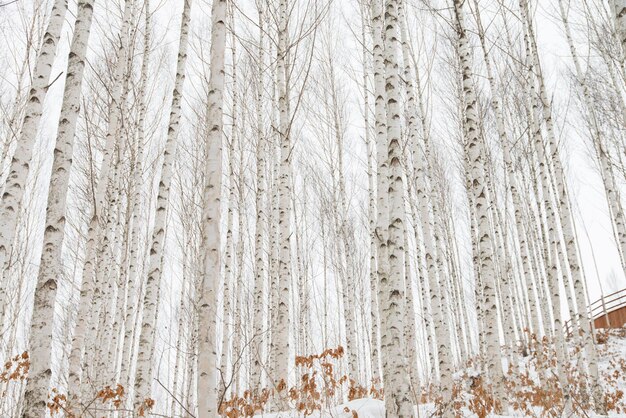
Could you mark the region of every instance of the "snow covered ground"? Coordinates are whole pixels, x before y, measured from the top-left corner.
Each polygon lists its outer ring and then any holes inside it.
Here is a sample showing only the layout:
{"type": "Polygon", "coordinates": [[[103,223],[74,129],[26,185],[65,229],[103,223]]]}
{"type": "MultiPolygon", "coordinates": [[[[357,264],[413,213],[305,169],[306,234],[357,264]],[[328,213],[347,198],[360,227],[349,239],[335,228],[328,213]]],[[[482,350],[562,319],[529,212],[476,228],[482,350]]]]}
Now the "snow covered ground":
{"type": "MultiPolygon", "coordinates": [[[[376,399],[358,399],[333,408],[329,411],[313,413],[310,417],[315,418],[355,418],[352,411],[356,412],[358,418],[385,418],[385,410],[383,401],[376,399]]],[[[430,403],[420,405],[419,410],[416,410],[416,418],[434,418],[434,404],[430,403]]],[[[256,418],[302,418],[302,415],[294,411],[288,412],[271,413],[254,416],[256,418]]],[[[528,416],[514,412],[509,415],[502,415],[490,414],[488,418],[518,418],[528,416]]],[[[626,414],[620,413],[610,412],[608,417],[613,418],[626,418],[626,414]]],[[[475,418],[478,416],[465,409],[462,418],[475,418]]],[[[599,418],[604,416],[589,413],[588,418],[599,418]]],[[[535,417],[543,417],[539,411],[535,417]]],[[[582,417],[572,416],[571,418],[586,418],[582,417]]]]}
{"type": "MultiPolygon", "coordinates": [[[[626,379],[624,367],[626,367],[626,331],[622,332],[612,331],[612,335],[606,343],[598,345],[600,375],[614,375],[618,383],[619,389],[626,392],[626,379]]],[[[358,399],[323,411],[318,411],[309,416],[313,418],[385,418],[384,402],[377,399],[358,399]]],[[[435,407],[433,403],[420,404],[416,414],[416,418],[424,418],[435,417],[435,407]]],[[[270,413],[254,416],[258,418],[302,418],[302,414],[295,411],[287,411],[289,412],[270,413]]],[[[525,415],[520,412],[511,410],[508,415],[501,415],[489,414],[488,418],[501,418],[524,417],[530,415],[525,415]]],[[[478,418],[478,416],[467,409],[463,409],[461,418],[478,418]]],[[[571,418],[597,418],[602,416],[589,412],[585,415],[572,415],[571,418]]],[[[615,418],[619,417],[626,418],[626,413],[609,412],[608,417],[615,418]]],[[[538,410],[534,416],[540,418],[547,417],[550,415],[542,414],[542,410],[538,410]]],[[[626,406],[626,402],[622,401],[622,405],[626,406]]],[[[521,363],[525,363],[524,359],[521,363]]]]}

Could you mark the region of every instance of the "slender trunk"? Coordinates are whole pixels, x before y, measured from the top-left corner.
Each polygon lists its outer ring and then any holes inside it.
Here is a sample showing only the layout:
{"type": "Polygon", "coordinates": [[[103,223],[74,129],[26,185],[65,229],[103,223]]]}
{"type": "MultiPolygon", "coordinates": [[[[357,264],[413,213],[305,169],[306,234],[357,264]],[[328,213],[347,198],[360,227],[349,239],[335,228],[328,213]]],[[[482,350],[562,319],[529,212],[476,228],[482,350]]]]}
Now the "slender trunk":
{"type": "MultiPolygon", "coordinates": [[[[68,0],[54,0],[51,14],[35,64],[33,71],[33,77],[24,111],[23,120],[15,151],[11,160],[5,186],[0,199],[0,220],[2,224],[0,231],[0,327],[3,326],[6,300],[7,271],[10,267],[11,259],[11,250],[15,237],[19,215],[19,211],[25,188],[33,151],[42,114],[58,43],[60,38],[67,9],[68,0]]],[[[83,2],[88,3],[91,7],[91,2],[83,2]]]]}
{"type": "Polygon", "coordinates": [[[412,399],[415,404],[419,403],[420,384],[417,366],[418,361],[417,354],[416,320],[415,322],[416,312],[416,306],[413,294],[412,276],[411,268],[408,233],[406,229],[403,238],[405,271],[404,284],[405,298],[404,309],[406,313],[403,334],[404,339],[406,343],[406,356],[408,363],[407,368],[412,399]]]}
{"type": "MultiPolygon", "coordinates": [[[[449,329],[444,317],[445,303],[440,299],[446,297],[437,281],[436,249],[432,239],[436,236],[431,218],[430,207],[433,203],[434,189],[429,197],[428,184],[428,171],[430,167],[429,134],[424,115],[423,103],[421,99],[416,98],[410,62],[410,49],[406,26],[406,20],[404,7],[399,7],[401,44],[404,66],[404,76],[408,114],[407,119],[409,141],[414,167],[413,175],[416,188],[416,196],[418,203],[411,203],[419,206],[426,264],[426,269],[424,273],[428,276],[435,331],[435,338],[437,345],[438,365],[440,380],[440,389],[445,407],[442,413],[446,415],[451,413],[449,402],[452,394],[452,374],[451,343],[449,329]],[[424,144],[419,144],[418,117],[421,121],[424,144]]],[[[428,315],[424,315],[428,334],[429,348],[432,339],[428,325],[428,315]]],[[[431,358],[431,367],[435,366],[434,358],[431,358]]],[[[426,302],[425,292],[422,301],[426,302]]],[[[426,310],[426,304],[424,303],[423,309],[426,310]]]]}
{"type": "Polygon", "coordinates": [[[333,59],[329,58],[329,68],[330,90],[333,126],[337,150],[337,168],[338,184],[338,211],[334,211],[336,227],[341,247],[337,253],[344,255],[339,261],[341,267],[341,278],[343,311],[346,330],[346,341],[348,360],[348,368],[347,375],[358,382],[359,378],[356,319],[356,311],[354,301],[354,274],[352,266],[352,251],[350,247],[352,243],[352,238],[347,223],[349,209],[346,201],[345,178],[343,162],[344,158],[343,133],[341,127],[338,102],[333,59]]]}
{"type": "Polygon", "coordinates": [[[276,63],[278,98],[280,150],[280,169],[278,190],[279,198],[278,207],[279,217],[278,221],[279,227],[279,282],[278,299],[272,303],[277,312],[277,327],[275,334],[276,363],[273,367],[274,371],[273,382],[275,389],[282,393],[278,396],[286,402],[286,389],[288,385],[289,357],[289,299],[291,283],[291,274],[290,270],[291,250],[290,238],[291,232],[291,209],[290,205],[291,185],[291,146],[288,107],[288,93],[286,65],[288,27],[287,22],[287,0],[279,0],[278,41],[276,63]]]}
{"type": "Polygon", "coordinates": [[[144,4],[145,22],[144,20],[143,58],[140,76],[140,85],[138,95],[139,99],[138,134],[136,142],[135,157],[132,173],[132,227],[130,247],[128,275],[128,291],[124,323],[124,329],[120,383],[130,388],[131,353],[134,349],[135,333],[134,321],[137,310],[136,306],[140,300],[140,293],[141,283],[137,282],[143,271],[144,260],[140,245],[143,224],[142,220],[142,197],[144,144],[146,140],[145,127],[145,120],[147,109],[146,93],[151,44],[150,40],[151,22],[150,0],[145,0],[144,4]]]}
{"type": "MultiPolygon", "coordinates": [[[[521,255],[521,259],[524,277],[529,278],[531,269],[529,262],[528,248],[524,232],[521,210],[522,205],[519,193],[519,189],[510,152],[510,144],[506,129],[505,121],[502,109],[502,105],[499,98],[488,50],[485,40],[485,34],[480,16],[477,0],[474,0],[479,37],[484,60],[492,98],[491,103],[495,116],[497,129],[500,142],[503,152],[503,156],[509,189],[510,189],[513,203],[514,212],[514,216],[521,255]]],[[[536,314],[537,310],[535,297],[533,292],[529,291],[529,297],[531,302],[532,322],[533,326],[532,331],[538,335],[540,335],[538,318],[536,314]]]]}
{"type": "Polygon", "coordinates": [[[379,296],[381,313],[381,344],[383,376],[385,391],[385,406],[387,415],[400,418],[413,417],[413,411],[404,355],[405,342],[403,337],[404,273],[404,250],[403,245],[405,226],[404,191],[402,174],[400,138],[401,134],[400,113],[400,79],[397,54],[399,46],[398,0],[391,0],[386,3],[384,18],[385,35],[384,40],[385,76],[387,153],[386,158],[388,166],[387,176],[387,189],[382,189],[383,193],[387,190],[388,210],[387,225],[380,225],[386,228],[386,251],[388,259],[388,274],[381,275],[380,280],[379,296]]]}
{"type": "Polygon", "coordinates": [[[252,364],[250,386],[252,390],[259,390],[262,385],[262,374],[263,352],[264,343],[266,339],[265,332],[267,328],[264,322],[264,310],[265,268],[264,245],[266,222],[266,181],[265,176],[267,139],[264,132],[263,101],[265,66],[264,50],[265,46],[264,35],[264,13],[263,2],[258,2],[259,6],[258,14],[259,40],[257,71],[255,106],[257,120],[256,131],[257,140],[256,153],[256,179],[257,183],[256,196],[256,220],[254,257],[255,261],[254,268],[254,309],[252,341],[250,347],[252,364]]]}
{"type": "MultiPolygon", "coordinates": [[[[222,343],[220,367],[221,374],[220,381],[220,397],[227,395],[222,391],[225,391],[228,380],[229,342],[231,340],[232,334],[230,329],[232,321],[231,287],[234,282],[233,267],[233,216],[233,211],[236,201],[234,174],[234,159],[236,135],[235,130],[236,130],[235,123],[233,123],[231,136],[228,153],[228,177],[229,181],[228,188],[229,193],[227,203],[226,242],[224,256],[224,276],[223,307],[222,314],[223,320],[222,343]]],[[[235,122],[234,115],[233,122],[235,122]]]]}
{"type": "Polygon", "coordinates": [[[505,393],[504,376],[502,368],[495,288],[496,282],[493,255],[493,240],[490,233],[489,216],[489,210],[490,202],[486,186],[485,177],[484,147],[478,134],[478,113],[472,73],[473,67],[469,42],[465,26],[463,7],[463,0],[454,0],[454,9],[457,23],[458,39],[458,49],[461,62],[463,76],[464,108],[465,106],[464,125],[466,138],[465,151],[470,168],[470,175],[474,206],[476,212],[478,231],[478,246],[483,295],[485,300],[485,334],[488,362],[488,370],[494,390],[495,399],[505,406],[506,400],[505,393]]]}
{"type": "MultiPolygon", "coordinates": [[[[44,416],[52,371],[52,350],[54,310],[58,279],[63,277],[62,252],[66,219],[66,203],[72,159],[73,146],[78,116],[80,112],[81,92],[87,47],[90,33],[94,2],[87,0],[79,2],[77,18],[68,61],[66,81],[54,153],[53,165],[48,194],[43,248],[34,299],[34,305],[29,335],[30,351],[30,368],[24,397],[25,403],[23,418],[36,418],[44,416]]],[[[43,96],[33,96],[38,92],[31,92],[31,101],[43,100],[43,96]]],[[[50,35],[46,37],[55,48],[57,40],[50,35]]],[[[54,50],[47,52],[54,55],[54,50]]]]}
{"type": "MultiPolygon", "coordinates": [[[[557,373],[564,395],[565,412],[571,411],[572,407],[565,370],[565,348],[561,315],[561,301],[559,285],[557,264],[558,250],[557,220],[551,194],[549,164],[546,153],[546,148],[542,135],[540,121],[543,116],[540,107],[544,90],[538,62],[537,52],[532,46],[534,36],[530,16],[529,18],[527,0],[520,0],[520,7],[524,29],[524,38],[528,63],[529,85],[529,96],[532,101],[531,130],[533,137],[534,150],[537,154],[543,204],[540,208],[545,211],[547,219],[547,237],[544,231],[541,235],[547,239],[547,245],[543,248],[546,265],[548,286],[550,294],[554,324],[554,333],[556,340],[554,344],[557,360],[557,373]],[[536,84],[538,80],[540,89],[539,95],[536,94],[536,84]]],[[[540,220],[541,227],[544,228],[543,220],[540,220]]]]}
{"type": "MultiPolygon", "coordinates": [[[[97,282],[95,272],[97,253],[97,244],[102,218],[102,213],[106,199],[106,194],[109,184],[109,173],[111,168],[118,135],[120,131],[120,119],[127,92],[124,91],[124,71],[126,67],[125,52],[129,45],[128,22],[126,15],[121,29],[120,42],[118,49],[118,60],[116,64],[111,95],[113,109],[110,113],[105,140],[105,145],[100,170],[94,195],[92,214],[88,228],[82,279],[77,320],[73,334],[69,364],[69,386],[78,392],[80,386],[82,369],[84,365],[83,354],[87,342],[95,342],[95,327],[90,327],[90,317],[94,318],[100,307],[102,283],[97,282]]],[[[82,387],[86,387],[85,378],[82,387]]],[[[92,11],[91,3],[88,11],[92,11]]],[[[126,77],[131,76],[127,72],[126,77]]]]}
{"type": "MultiPolygon", "coordinates": [[[[376,248],[376,194],[374,183],[373,151],[369,131],[369,124],[366,124],[366,138],[368,158],[368,213],[370,240],[370,261],[369,265],[370,299],[371,306],[370,311],[371,330],[370,337],[370,343],[371,383],[375,385],[382,383],[380,364],[380,348],[379,321],[378,290],[376,248]]],[[[369,111],[366,106],[366,113],[369,111]]]]}
{"type": "Polygon", "coordinates": [[[139,407],[144,401],[151,396],[153,357],[156,331],[156,320],[158,309],[158,296],[161,279],[164,255],[165,233],[171,181],[178,136],[180,131],[181,101],[185,77],[185,68],[187,56],[191,0],[184,0],[175,80],[174,84],[168,129],[158,190],[157,204],[148,265],[148,273],[145,285],[145,293],[143,303],[143,312],[138,351],[134,399],[135,408],[139,407]]]}
{"type": "Polygon", "coordinates": [[[216,395],[216,350],[215,331],[216,314],[215,310],[216,292],[221,277],[220,244],[220,222],[222,182],[222,140],[224,85],[224,75],[227,7],[226,0],[213,0],[211,15],[212,25],[211,34],[210,60],[211,64],[208,89],[207,119],[209,123],[207,138],[207,157],[205,169],[206,181],[203,193],[203,212],[202,216],[203,234],[202,250],[203,256],[199,302],[199,313],[198,375],[196,393],[199,404],[198,411],[198,418],[213,418],[217,415],[216,395]]]}

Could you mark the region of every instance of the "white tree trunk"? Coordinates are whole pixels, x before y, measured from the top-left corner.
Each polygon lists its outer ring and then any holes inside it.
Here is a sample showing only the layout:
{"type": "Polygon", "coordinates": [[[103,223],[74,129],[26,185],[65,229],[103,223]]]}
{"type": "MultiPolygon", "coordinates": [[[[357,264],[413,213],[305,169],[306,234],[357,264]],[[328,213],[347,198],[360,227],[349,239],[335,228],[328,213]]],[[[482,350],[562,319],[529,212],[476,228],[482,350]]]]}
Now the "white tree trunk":
{"type": "MultiPolygon", "coordinates": [[[[542,205],[538,192],[537,197],[540,210],[545,210],[547,221],[547,237],[544,230],[541,234],[547,244],[543,249],[543,256],[546,267],[547,278],[552,307],[552,313],[554,320],[554,334],[556,338],[554,344],[557,360],[557,373],[564,395],[565,413],[571,413],[572,405],[565,370],[565,348],[561,315],[561,300],[559,287],[557,262],[558,250],[557,220],[551,194],[550,183],[549,163],[546,154],[546,149],[542,135],[540,123],[542,118],[541,107],[541,101],[536,93],[536,82],[539,81],[541,96],[543,89],[543,84],[538,66],[538,58],[532,46],[534,36],[532,29],[531,19],[528,13],[528,5],[526,0],[520,0],[520,7],[524,29],[524,38],[528,63],[530,100],[532,100],[531,128],[534,150],[537,154],[540,177],[542,205]]],[[[540,223],[543,231],[543,219],[540,223]]],[[[552,329],[552,323],[547,327],[552,329]]]]}
{"type": "Polygon", "coordinates": [[[254,268],[255,281],[254,286],[254,306],[253,329],[251,348],[251,375],[250,386],[252,390],[260,389],[262,383],[262,367],[266,325],[264,321],[264,312],[265,300],[264,296],[265,282],[265,258],[264,254],[265,248],[264,244],[266,225],[266,178],[265,180],[267,141],[264,131],[263,102],[264,95],[265,65],[264,50],[265,46],[264,37],[264,10],[262,2],[258,2],[259,47],[257,61],[257,78],[255,86],[256,91],[255,110],[257,119],[256,132],[257,139],[256,154],[256,180],[257,184],[256,195],[256,220],[254,257],[255,261],[254,268]]]}
{"type": "Polygon", "coordinates": [[[360,1],[361,33],[363,68],[363,82],[365,141],[367,156],[368,198],[368,230],[370,238],[369,273],[370,321],[371,325],[369,339],[370,361],[371,372],[369,383],[374,386],[379,385],[382,381],[380,365],[379,332],[378,288],[376,271],[377,267],[376,254],[376,193],[374,181],[374,149],[371,136],[369,90],[368,84],[370,55],[367,42],[367,22],[366,17],[368,13],[367,1],[360,1]]]}
{"type": "Polygon", "coordinates": [[[57,47],[60,38],[67,9],[67,0],[55,0],[52,8],[50,17],[35,64],[32,83],[29,90],[21,130],[10,166],[5,186],[0,199],[0,221],[3,225],[0,229],[0,328],[4,322],[6,288],[11,252],[19,218],[19,211],[30,166],[31,158],[38,131],[53,64],[55,59],[57,47]]]}
{"type": "Polygon", "coordinates": [[[131,186],[133,194],[131,198],[132,208],[132,227],[130,247],[128,275],[128,291],[124,323],[124,332],[121,356],[122,355],[120,383],[126,387],[130,387],[131,365],[131,355],[134,350],[137,330],[133,327],[137,310],[136,305],[140,303],[140,293],[141,283],[137,282],[143,271],[144,261],[142,248],[140,248],[140,242],[143,226],[142,208],[143,198],[142,190],[144,169],[143,168],[144,144],[146,140],[145,129],[145,121],[147,110],[147,102],[146,95],[148,72],[150,61],[151,37],[151,17],[150,0],[145,0],[143,5],[144,11],[144,24],[143,57],[140,75],[141,82],[138,93],[139,101],[138,132],[134,163],[132,171],[132,182],[131,186]]]}
{"type": "Polygon", "coordinates": [[[166,141],[158,190],[157,205],[149,257],[148,272],[143,303],[143,311],[137,358],[137,364],[134,399],[135,408],[151,395],[153,357],[156,331],[156,320],[158,309],[158,295],[161,279],[164,251],[166,222],[173,166],[177,145],[177,141],[180,130],[181,104],[185,75],[191,7],[191,0],[184,0],[175,80],[166,141]]]}
{"type": "Polygon", "coordinates": [[[419,403],[420,386],[419,373],[417,367],[418,360],[417,355],[417,346],[416,323],[415,319],[416,315],[416,306],[413,294],[413,290],[412,279],[413,275],[411,269],[408,233],[405,228],[403,240],[404,252],[404,268],[405,272],[404,283],[405,298],[404,309],[407,314],[404,319],[404,324],[403,335],[405,342],[406,357],[408,364],[407,368],[410,386],[410,393],[415,404],[419,403]]]}
{"type": "MultiPolygon", "coordinates": [[[[372,48],[373,56],[374,98],[374,109],[376,160],[377,165],[376,174],[376,207],[377,211],[376,226],[374,233],[377,242],[376,257],[377,261],[376,272],[376,279],[377,295],[372,300],[377,302],[379,320],[381,325],[380,336],[385,332],[380,303],[383,303],[380,299],[382,288],[382,283],[388,281],[389,271],[389,259],[387,249],[387,232],[389,215],[388,188],[388,153],[386,127],[386,113],[385,104],[386,100],[383,34],[383,12],[380,2],[371,1],[372,34],[373,42],[372,48]]],[[[381,349],[380,362],[384,361],[383,353],[381,349]]],[[[387,372],[382,368],[384,381],[387,372]]],[[[375,340],[377,350],[378,341],[375,340]]],[[[378,338],[374,334],[373,338],[378,338]]]]}
{"type": "Polygon", "coordinates": [[[350,247],[353,243],[353,238],[347,225],[349,212],[346,195],[344,165],[344,134],[340,114],[340,105],[337,95],[337,89],[334,71],[334,60],[329,56],[328,73],[332,112],[331,117],[333,121],[337,156],[337,167],[336,171],[338,187],[338,210],[333,210],[336,230],[341,247],[338,251],[341,256],[338,263],[341,267],[341,291],[346,332],[346,345],[348,360],[348,368],[347,373],[348,377],[361,384],[359,377],[356,319],[356,312],[354,300],[355,295],[352,251],[350,247]]]}
{"type": "Polygon", "coordinates": [[[225,0],[213,0],[211,15],[212,24],[211,33],[210,62],[211,63],[208,87],[208,96],[207,119],[209,124],[207,138],[207,157],[205,169],[205,184],[203,194],[203,212],[202,216],[203,234],[202,250],[203,258],[200,293],[198,307],[199,324],[198,373],[196,392],[198,403],[198,418],[214,418],[217,413],[216,371],[217,367],[215,330],[216,326],[216,292],[221,278],[220,243],[220,221],[222,185],[222,142],[224,79],[227,5],[225,0]]]}
{"type": "MultiPolygon", "coordinates": [[[[73,146],[78,116],[80,112],[81,92],[87,47],[90,33],[94,2],[87,0],[79,2],[76,23],[68,60],[66,81],[54,153],[54,157],[47,202],[43,247],[34,298],[34,306],[29,336],[30,350],[30,368],[24,397],[25,403],[23,418],[38,418],[45,415],[52,368],[53,319],[58,279],[64,276],[64,270],[62,252],[66,219],[66,203],[72,159],[73,146]]],[[[48,41],[56,45],[56,39],[48,41]]],[[[37,98],[43,101],[43,95],[37,98]]]]}
{"type": "MultiPolygon", "coordinates": [[[[289,357],[289,329],[290,325],[289,304],[289,299],[291,283],[291,246],[290,242],[291,228],[291,209],[290,205],[291,187],[291,145],[289,128],[290,120],[288,105],[288,85],[286,63],[288,30],[287,21],[287,0],[279,0],[278,35],[276,78],[278,90],[279,132],[280,144],[280,166],[278,192],[279,196],[278,210],[279,214],[278,222],[279,226],[279,281],[278,300],[271,302],[277,311],[277,327],[275,334],[276,362],[273,366],[274,374],[272,378],[275,390],[285,384],[288,388],[289,357]]],[[[285,388],[279,396],[283,404],[287,394],[285,388]]]]}
{"type": "Polygon", "coordinates": [[[388,276],[380,277],[379,297],[381,313],[381,344],[383,376],[385,391],[385,405],[387,415],[401,418],[414,416],[404,355],[405,342],[403,337],[404,277],[404,252],[403,245],[405,224],[404,193],[401,160],[402,153],[400,143],[401,130],[400,115],[400,81],[398,61],[399,40],[398,9],[398,0],[389,0],[386,4],[384,17],[385,36],[384,44],[387,136],[388,188],[388,211],[387,239],[386,243],[389,260],[388,276]]]}
{"type": "MultiPolygon", "coordinates": [[[[588,364],[594,386],[592,390],[596,409],[595,412],[599,414],[606,414],[606,406],[602,398],[602,390],[598,380],[598,373],[597,356],[593,336],[590,332],[590,320],[587,310],[586,297],[584,289],[584,279],[579,262],[574,227],[574,222],[563,179],[556,179],[561,180],[559,186],[559,203],[565,216],[562,223],[563,231],[576,297],[579,325],[582,340],[585,346],[588,364]]],[[[571,33],[568,18],[564,5],[563,0],[559,0],[559,8],[564,25],[567,40],[574,64],[576,77],[582,89],[584,101],[591,118],[592,132],[595,137],[595,141],[601,141],[599,128],[593,100],[585,79],[574,42],[571,33]]],[[[626,7],[626,1],[623,6],[626,7]]],[[[626,14],[626,8],[623,13],[626,14]]]]}
{"type": "MultiPolygon", "coordinates": [[[[109,197],[105,227],[103,228],[102,241],[98,250],[98,263],[96,267],[96,295],[104,295],[104,298],[94,300],[95,311],[102,307],[99,316],[103,326],[94,327],[95,316],[92,316],[92,326],[88,341],[92,345],[85,348],[94,358],[90,361],[95,367],[94,380],[90,383],[98,388],[113,384],[110,373],[115,371],[108,359],[107,349],[114,340],[112,336],[114,319],[115,315],[112,311],[114,305],[116,278],[116,270],[119,263],[117,256],[118,243],[126,241],[120,239],[122,235],[117,232],[118,226],[122,221],[123,194],[125,170],[124,154],[126,149],[126,142],[121,139],[125,136],[123,126],[127,110],[126,101],[130,90],[131,66],[133,57],[131,52],[132,48],[130,23],[133,18],[133,2],[129,0],[124,2],[124,9],[121,30],[121,41],[118,52],[118,61],[115,68],[121,78],[113,81],[121,85],[119,101],[113,103],[112,111],[119,120],[119,128],[116,133],[117,147],[113,174],[107,193],[109,197]],[[99,372],[106,369],[113,369],[103,373],[99,372]],[[98,333],[96,339],[94,331],[98,333]]],[[[85,380],[82,387],[87,388],[85,380]]],[[[120,286],[123,294],[125,288],[120,286]]]]}
{"type": "MultiPolygon", "coordinates": [[[[276,358],[278,351],[276,346],[278,339],[276,335],[278,328],[278,309],[274,308],[278,304],[279,296],[279,243],[280,239],[279,234],[279,188],[277,179],[279,175],[279,164],[276,162],[277,154],[276,146],[280,144],[276,134],[272,146],[272,156],[271,165],[273,174],[271,204],[270,202],[271,211],[269,224],[270,244],[269,256],[270,260],[269,267],[270,280],[269,293],[269,326],[271,331],[268,358],[268,386],[272,387],[274,383],[275,369],[277,362],[276,358]]],[[[277,101],[274,99],[274,108],[277,101]]]]}
{"type": "MultiPolygon", "coordinates": [[[[80,290],[79,305],[77,319],[73,335],[69,363],[69,384],[77,393],[81,384],[81,374],[83,366],[83,351],[86,347],[85,342],[95,343],[96,331],[95,325],[89,328],[91,316],[93,322],[95,316],[98,312],[101,301],[101,288],[103,284],[96,281],[95,271],[97,254],[97,242],[100,232],[100,225],[102,221],[102,213],[106,200],[106,194],[109,184],[109,173],[112,166],[113,156],[120,127],[121,110],[126,99],[124,89],[124,74],[126,67],[125,52],[129,44],[128,23],[128,15],[126,15],[121,29],[120,42],[118,49],[118,59],[113,80],[114,85],[111,94],[113,110],[110,112],[101,166],[95,191],[92,214],[88,229],[82,283],[80,290]]],[[[86,389],[86,379],[82,380],[82,386],[86,389]]]]}
{"type": "MultiPolygon", "coordinates": [[[[434,188],[429,197],[428,186],[428,170],[430,166],[430,148],[428,127],[425,119],[422,99],[416,98],[411,65],[411,56],[406,24],[406,19],[404,8],[400,8],[400,26],[404,67],[404,76],[408,114],[407,119],[409,142],[414,168],[413,176],[416,187],[416,196],[418,203],[411,203],[415,206],[419,205],[426,267],[425,273],[429,281],[431,309],[433,314],[435,333],[436,347],[438,363],[440,389],[445,407],[443,413],[445,415],[450,413],[449,404],[452,393],[452,375],[451,340],[448,326],[443,309],[446,307],[444,288],[437,283],[438,273],[435,261],[436,255],[436,249],[432,239],[436,233],[433,227],[430,210],[431,205],[435,203],[431,196],[435,196],[434,188]],[[421,121],[422,132],[424,144],[419,144],[418,117],[421,121]]],[[[425,315],[425,319],[430,347],[432,336],[430,335],[428,315],[425,315]]],[[[435,362],[431,361],[431,367],[435,368],[435,362]]],[[[438,271],[443,275],[443,269],[438,271]]],[[[419,74],[415,68],[415,75],[419,74]]],[[[426,310],[425,303],[422,309],[426,310]]],[[[417,89],[421,88],[418,83],[417,89]]]]}
{"type": "MultiPolygon", "coordinates": [[[[510,146],[505,123],[501,102],[499,98],[488,50],[485,40],[485,34],[480,17],[477,0],[474,0],[476,14],[476,18],[479,29],[479,37],[491,93],[491,103],[494,113],[496,121],[496,126],[503,152],[503,156],[508,183],[512,198],[514,211],[514,216],[521,255],[521,259],[523,271],[523,275],[527,280],[531,280],[530,276],[531,270],[527,244],[523,226],[523,220],[521,212],[522,204],[520,198],[518,185],[513,166],[513,162],[510,153],[510,146]]],[[[540,329],[538,321],[536,300],[533,289],[528,288],[528,292],[531,305],[532,325],[531,331],[540,336],[540,329]]]]}
{"type": "MultiPolygon", "coordinates": [[[[237,202],[235,191],[234,159],[236,136],[235,112],[233,103],[233,123],[232,127],[228,153],[228,190],[226,232],[226,241],[224,253],[224,272],[223,305],[222,315],[223,321],[222,344],[220,366],[221,374],[220,383],[224,383],[228,382],[229,342],[232,338],[231,326],[232,322],[232,314],[231,287],[234,283],[233,264],[233,254],[234,250],[233,237],[233,210],[237,202]]],[[[225,395],[222,391],[226,388],[221,386],[219,387],[220,394],[225,395]]]]}
{"type": "Polygon", "coordinates": [[[483,285],[483,294],[485,302],[485,336],[487,348],[486,355],[488,359],[488,370],[494,390],[495,398],[504,406],[506,402],[504,380],[504,376],[502,368],[495,287],[496,282],[493,255],[493,246],[489,221],[489,208],[490,204],[485,179],[485,167],[483,147],[478,131],[478,113],[473,81],[473,67],[470,47],[465,26],[462,0],[454,0],[454,6],[457,23],[459,54],[462,68],[465,115],[464,116],[464,125],[466,138],[465,151],[470,168],[470,180],[472,185],[473,203],[476,212],[478,231],[478,246],[480,266],[480,273],[483,285]]]}

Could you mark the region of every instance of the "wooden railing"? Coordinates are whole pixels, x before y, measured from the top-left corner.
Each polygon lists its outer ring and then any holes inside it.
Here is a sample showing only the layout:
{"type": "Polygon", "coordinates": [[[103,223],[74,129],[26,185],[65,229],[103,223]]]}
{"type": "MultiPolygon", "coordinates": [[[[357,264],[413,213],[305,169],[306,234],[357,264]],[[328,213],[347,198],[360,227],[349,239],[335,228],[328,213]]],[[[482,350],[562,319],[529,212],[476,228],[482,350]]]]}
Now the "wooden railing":
{"type": "MultiPolygon", "coordinates": [[[[609,327],[616,325],[610,323],[608,316],[611,313],[626,306],[626,289],[623,289],[603,297],[590,304],[588,309],[592,320],[594,322],[601,317],[606,316],[609,327]]],[[[564,323],[565,325],[566,335],[570,335],[572,332],[572,318],[564,323]]]]}

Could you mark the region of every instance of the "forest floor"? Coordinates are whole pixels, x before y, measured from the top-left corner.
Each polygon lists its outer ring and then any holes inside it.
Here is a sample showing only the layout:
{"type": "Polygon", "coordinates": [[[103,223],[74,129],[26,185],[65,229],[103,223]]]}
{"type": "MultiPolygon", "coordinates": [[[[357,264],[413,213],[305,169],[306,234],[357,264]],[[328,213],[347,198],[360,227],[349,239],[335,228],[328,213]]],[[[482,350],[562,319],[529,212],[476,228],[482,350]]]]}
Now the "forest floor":
{"type": "MultiPolygon", "coordinates": [[[[489,399],[479,399],[481,392],[474,390],[457,391],[456,410],[458,418],[492,418],[525,417],[550,418],[563,417],[588,418],[609,417],[626,417],[626,328],[608,331],[599,332],[598,339],[599,370],[606,400],[609,407],[608,415],[596,415],[586,405],[590,402],[586,389],[589,382],[581,367],[581,351],[572,340],[568,341],[571,367],[568,378],[575,411],[567,415],[559,404],[562,394],[560,390],[544,390],[546,383],[538,384],[538,375],[545,373],[544,362],[555,363],[554,355],[540,353],[521,358],[517,369],[508,373],[507,393],[511,398],[506,416],[489,413],[488,407],[476,407],[480,404],[489,405],[489,399]],[[520,407],[521,402],[526,405],[520,407]]],[[[384,402],[379,399],[365,398],[354,400],[331,408],[306,415],[297,411],[290,411],[258,415],[254,418],[299,418],[307,416],[314,418],[385,418],[384,402]]],[[[427,402],[419,405],[416,411],[416,418],[437,417],[435,402],[427,402]]],[[[477,374],[472,368],[468,367],[467,371],[456,373],[457,382],[477,374]]],[[[556,381],[547,383],[551,388],[557,387],[556,381]]],[[[459,387],[468,387],[462,383],[459,387]]]]}

